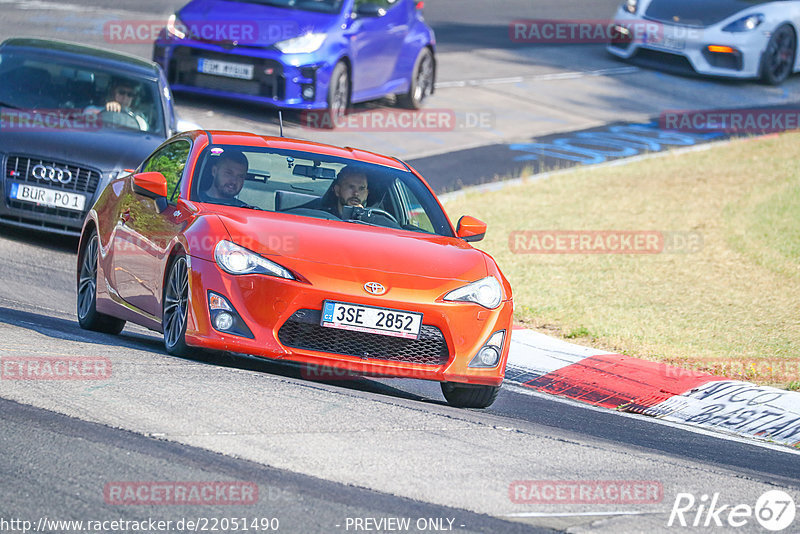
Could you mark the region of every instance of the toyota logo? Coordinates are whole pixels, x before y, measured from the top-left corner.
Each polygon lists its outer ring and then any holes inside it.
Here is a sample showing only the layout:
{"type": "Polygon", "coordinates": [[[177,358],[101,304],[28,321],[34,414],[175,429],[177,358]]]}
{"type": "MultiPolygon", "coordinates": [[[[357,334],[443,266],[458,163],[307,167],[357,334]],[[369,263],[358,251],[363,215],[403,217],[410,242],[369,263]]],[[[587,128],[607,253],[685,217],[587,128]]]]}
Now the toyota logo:
{"type": "Polygon", "coordinates": [[[38,163],[31,171],[32,176],[40,180],[45,180],[53,182],[59,182],[63,184],[69,183],[72,179],[72,175],[71,171],[52,166],[46,166],[38,163]]]}
{"type": "Polygon", "coordinates": [[[369,293],[375,295],[381,295],[386,292],[386,288],[382,284],[375,282],[368,282],[364,284],[364,289],[369,293]]]}

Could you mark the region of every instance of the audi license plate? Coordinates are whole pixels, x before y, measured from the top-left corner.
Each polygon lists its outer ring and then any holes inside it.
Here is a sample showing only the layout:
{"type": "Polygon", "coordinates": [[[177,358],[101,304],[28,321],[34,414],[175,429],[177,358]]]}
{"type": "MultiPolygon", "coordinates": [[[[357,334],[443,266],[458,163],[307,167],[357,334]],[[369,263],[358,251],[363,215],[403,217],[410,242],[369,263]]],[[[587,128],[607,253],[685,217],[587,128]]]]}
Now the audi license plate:
{"type": "Polygon", "coordinates": [[[202,73],[233,78],[248,80],[253,80],[254,66],[252,65],[228,62],[206,59],[202,58],[198,60],[198,71],[202,73]]]}
{"type": "Polygon", "coordinates": [[[57,208],[67,209],[77,211],[83,211],[86,203],[86,198],[84,195],[23,184],[13,183],[11,185],[10,198],[16,200],[57,208]]]}
{"type": "Polygon", "coordinates": [[[352,304],[332,301],[324,301],[320,326],[413,339],[418,338],[422,320],[421,313],[352,304]]]}

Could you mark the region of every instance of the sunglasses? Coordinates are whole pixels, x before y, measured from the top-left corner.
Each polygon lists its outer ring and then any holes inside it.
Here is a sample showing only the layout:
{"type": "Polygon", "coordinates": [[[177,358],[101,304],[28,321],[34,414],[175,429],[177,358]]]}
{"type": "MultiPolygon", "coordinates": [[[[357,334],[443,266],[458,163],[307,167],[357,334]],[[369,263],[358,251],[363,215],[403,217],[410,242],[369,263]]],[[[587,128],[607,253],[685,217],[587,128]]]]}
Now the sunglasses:
{"type": "Polygon", "coordinates": [[[136,92],[133,90],[121,89],[117,89],[116,92],[117,93],[123,96],[130,97],[132,98],[136,96],[136,92]]]}

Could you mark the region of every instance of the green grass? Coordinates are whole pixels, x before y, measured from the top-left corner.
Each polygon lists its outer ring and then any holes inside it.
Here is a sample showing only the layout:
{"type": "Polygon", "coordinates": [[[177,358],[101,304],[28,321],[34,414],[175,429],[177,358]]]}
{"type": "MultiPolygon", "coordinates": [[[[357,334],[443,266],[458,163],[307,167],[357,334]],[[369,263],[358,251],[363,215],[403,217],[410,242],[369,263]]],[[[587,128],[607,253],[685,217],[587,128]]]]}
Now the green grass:
{"type": "Polygon", "coordinates": [[[739,140],[704,151],[664,156],[616,167],[582,168],[489,193],[469,193],[446,203],[447,212],[454,220],[466,213],[488,222],[487,239],[476,244],[493,255],[514,287],[517,323],[581,343],[643,358],[717,372],[757,382],[796,388],[800,366],[800,134],[791,133],[765,139],[739,140]],[[654,254],[517,254],[510,250],[509,235],[518,230],[652,231],[673,232],[699,237],[703,242],[689,251],[654,254]]]}

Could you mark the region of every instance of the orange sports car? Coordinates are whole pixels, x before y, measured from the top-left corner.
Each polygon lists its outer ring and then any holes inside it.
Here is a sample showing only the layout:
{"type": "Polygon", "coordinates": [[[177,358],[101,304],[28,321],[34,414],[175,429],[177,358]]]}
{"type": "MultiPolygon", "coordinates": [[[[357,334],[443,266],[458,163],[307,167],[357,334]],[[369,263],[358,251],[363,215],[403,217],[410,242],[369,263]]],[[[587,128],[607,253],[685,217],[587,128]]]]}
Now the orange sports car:
{"type": "Polygon", "coordinates": [[[511,287],[492,258],[468,244],[485,236],[486,224],[465,215],[454,228],[429,186],[416,171],[398,159],[359,150],[284,138],[223,131],[191,131],[169,138],[132,173],[110,182],[91,209],[82,228],[77,267],[77,316],[82,328],[119,334],[127,320],[163,333],[167,353],[190,356],[193,347],[233,352],[374,376],[409,377],[439,381],[448,403],[463,407],[487,407],[495,400],[503,379],[509,347],[513,308],[511,287]]]}

